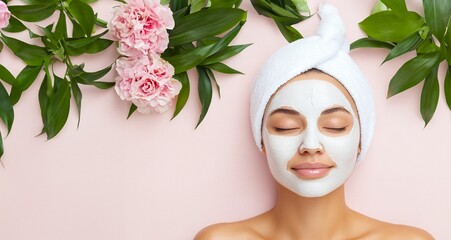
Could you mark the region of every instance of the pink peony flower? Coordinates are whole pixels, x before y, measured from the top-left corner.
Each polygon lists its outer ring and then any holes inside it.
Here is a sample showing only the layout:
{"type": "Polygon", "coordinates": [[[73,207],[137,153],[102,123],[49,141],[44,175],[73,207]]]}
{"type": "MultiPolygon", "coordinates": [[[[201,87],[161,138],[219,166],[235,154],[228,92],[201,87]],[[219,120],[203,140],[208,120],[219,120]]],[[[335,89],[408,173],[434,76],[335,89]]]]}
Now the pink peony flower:
{"type": "Polygon", "coordinates": [[[11,13],[10,12],[8,9],[7,5],[2,1],[0,1],[0,29],[5,28],[7,26],[8,26],[11,13]]]}
{"type": "Polygon", "coordinates": [[[175,24],[172,16],[172,12],[168,6],[161,6],[159,0],[133,0],[129,3],[117,8],[112,19],[109,23],[108,26],[114,38],[119,41],[119,52],[124,55],[129,56],[136,56],[141,54],[158,53],[162,53],[167,48],[169,41],[169,36],[166,29],[173,29],[175,24]]]}
{"type": "Polygon", "coordinates": [[[172,105],[173,98],[180,92],[182,86],[179,81],[173,79],[174,69],[170,64],[159,57],[160,55],[152,54],[150,55],[143,55],[135,57],[127,57],[119,58],[116,62],[116,70],[118,74],[115,88],[118,95],[124,100],[130,101],[137,106],[137,111],[144,113],[161,113],[167,111],[172,105]]]}

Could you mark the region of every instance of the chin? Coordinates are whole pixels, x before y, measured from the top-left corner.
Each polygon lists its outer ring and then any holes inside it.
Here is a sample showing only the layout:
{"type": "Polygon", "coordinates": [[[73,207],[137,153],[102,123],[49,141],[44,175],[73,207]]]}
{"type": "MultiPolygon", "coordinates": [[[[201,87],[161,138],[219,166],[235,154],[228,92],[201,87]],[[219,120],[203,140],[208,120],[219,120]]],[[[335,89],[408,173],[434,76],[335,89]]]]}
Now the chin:
{"type": "Polygon", "coordinates": [[[285,182],[286,183],[279,182],[282,186],[294,193],[302,197],[309,198],[317,198],[326,196],[332,193],[342,186],[346,180],[340,181],[335,180],[337,179],[331,179],[326,177],[326,178],[311,180],[298,180],[294,182],[293,181],[285,182]]]}

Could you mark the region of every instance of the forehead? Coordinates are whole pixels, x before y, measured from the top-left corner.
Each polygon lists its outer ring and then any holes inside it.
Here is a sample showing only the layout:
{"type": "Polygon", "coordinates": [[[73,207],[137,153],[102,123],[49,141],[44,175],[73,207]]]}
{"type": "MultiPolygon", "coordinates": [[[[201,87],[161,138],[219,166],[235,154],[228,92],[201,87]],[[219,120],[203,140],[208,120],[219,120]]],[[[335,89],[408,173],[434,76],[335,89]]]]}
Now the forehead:
{"type": "MultiPolygon", "coordinates": [[[[323,72],[319,71],[308,71],[297,76],[287,82],[278,89],[272,96],[267,104],[264,116],[268,114],[269,107],[273,101],[274,97],[288,85],[295,82],[315,79],[316,80],[320,80],[331,84],[337,88],[350,104],[351,106],[351,110],[358,116],[357,108],[353,99],[349,93],[340,82],[331,76],[323,72]]],[[[322,91],[320,90],[315,90],[318,91],[322,91]]]]}
{"type": "Polygon", "coordinates": [[[295,110],[308,118],[311,117],[317,117],[325,110],[335,107],[342,107],[349,112],[353,112],[352,108],[349,102],[339,89],[330,83],[320,80],[306,80],[300,81],[292,82],[280,89],[273,98],[267,110],[267,115],[278,109],[287,107],[295,110]]]}

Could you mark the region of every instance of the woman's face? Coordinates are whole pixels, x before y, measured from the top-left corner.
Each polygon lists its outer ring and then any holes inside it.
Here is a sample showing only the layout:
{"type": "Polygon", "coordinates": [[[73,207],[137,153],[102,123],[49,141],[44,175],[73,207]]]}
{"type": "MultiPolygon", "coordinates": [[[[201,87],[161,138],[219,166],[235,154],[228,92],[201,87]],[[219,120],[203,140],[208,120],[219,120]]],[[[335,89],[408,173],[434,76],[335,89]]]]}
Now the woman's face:
{"type": "Polygon", "coordinates": [[[281,185],[303,197],[320,197],[328,194],[343,184],[350,176],[354,168],[359,150],[360,132],[358,117],[354,102],[349,94],[338,81],[326,74],[314,72],[307,72],[291,80],[277,91],[268,104],[264,117],[262,130],[264,149],[272,175],[281,185]]]}

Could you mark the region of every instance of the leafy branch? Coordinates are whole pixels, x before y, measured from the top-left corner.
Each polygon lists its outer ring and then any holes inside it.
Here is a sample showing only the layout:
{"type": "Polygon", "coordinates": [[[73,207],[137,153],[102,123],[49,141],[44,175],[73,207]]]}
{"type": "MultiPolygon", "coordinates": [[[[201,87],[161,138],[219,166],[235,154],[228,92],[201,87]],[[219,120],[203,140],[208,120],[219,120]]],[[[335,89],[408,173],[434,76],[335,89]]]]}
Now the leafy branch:
{"type": "Polygon", "coordinates": [[[380,0],[376,4],[371,15],[359,23],[360,28],[369,36],[353,42],[350,49],[366,47],[390,49],[389,53],[383,62],[384,63],[412,51],[416,51],[416,56],[403,64],[390,81],[387,97],[391,97],[409,89],[424,81],[420,103],[420,111],[426,126],[434,115],[438,102],[440,90],[438,76],[439,64],[446,61],[448,66],[444,84],[444,91],[447,103],[451,110],[451,1],[435,0],[423,0],[423,4],[425,16],[423,17],[416,12],[407,10],[405,0],[380,0]]]}
{"type": "Polygon", "coordinates": [[[267,17],[273,19],[277,26],[279,30],[283,35],[288,42],[292,42],[297,40],[303,38],[303,37],[292,25],[300,22],[310,17],[310,10],[307,4],[307,0],[250,0],[253,6],[259,14],[267,17]],[[307,16],[302,15],[302,13],[308,13],[309,15],[307,16]]]}
{"type": "MultiPolygon", "coordinates": [[[[169,4],[175,20],[175,28],[169,32],[169,47],[162,55],[163,58],[174,66],[176,75],[173,77],[181,82],[182,88],[178,96],[173,118],[177,116],[184,107],[189,97],[190,87],[190,83],[187,71],[196,68],[198,75],[198,94],[202,109],[196,127],[202,122],[206,115],[210,106],[213,94],[213,87],[215,85],[220,96],[220,88],[213,72],[218,72],[228,74],[240,74],[242,73],[221,62],[238,54],[251,44],[239,45],[230,45],[239,32],[246,21],[247,13],[243,10],[239,8],[241,0],[212,0],[208,1],[198,0],[171,0],[169,4]]],[[[130,109],[130,113],[137,109],[132,105],[130,109]]]]}
{"type": "MultiPolygon", "coordinates": [[[[106,89],[114,86],[114,82],[103,82],[97,81],[111,70],[111,66],[95,72],[88,72],[84,70],[84,64],[78,65],[73,64],[71,57],[87,54],[93,54],[103,51],[114,42],[102,37],[107,31],[94,35],[96,25],[102,28],[106,27],[105,21],[99,19],[89,4],[97,0],[25,0],[26,5],[18,5],[8,6],[11,16],[9,24],[0,34],[0,52],[3,45],[7,46],[15,55],[23,61],[26,65],[16,77],[4,66],[0,64],[0,78],[5,83],[12,86],[9,94],[0,81],[0,117],[10,133],[14,119],[14,113],[13,106],[19,101],[22,94],[34,83],[41,72],[45,73],[39,90],[38,97],[43,125],[42,134],[46,134],[48,139],[55,137],[65,125],[69,114],[71,96],[75,101],[78,114],[78,125],[80,121],[82,96],[79,84],[91,85],[101,89],[106,89]],[[39,27],[39,32],[34,32],[26,26],[23,22],[39,22],[52,16],[56,12],[60,13],[57,21],[45,27],[39,27]],[[5,33],[16,33],[28,30],[30,38],[40,40],[43,47],[30,44],[9,36],[5,33]],[[66,70],[63,76],[56,75],[53,71],[54,65],[60,63],[66,64],[66,70]],[[68,31],[67,21],[72,24],[72,32],[68,31]]],[[[3,146],[2,139],[0,136],[0,158],[3,153],[3,146]]]]}

